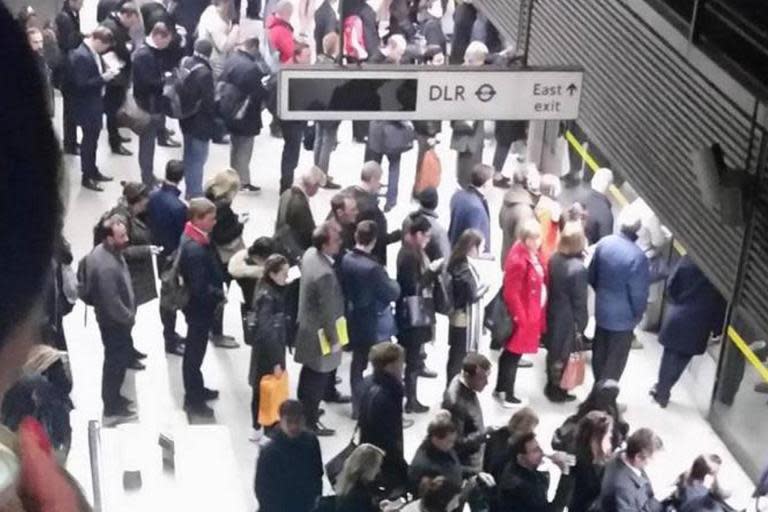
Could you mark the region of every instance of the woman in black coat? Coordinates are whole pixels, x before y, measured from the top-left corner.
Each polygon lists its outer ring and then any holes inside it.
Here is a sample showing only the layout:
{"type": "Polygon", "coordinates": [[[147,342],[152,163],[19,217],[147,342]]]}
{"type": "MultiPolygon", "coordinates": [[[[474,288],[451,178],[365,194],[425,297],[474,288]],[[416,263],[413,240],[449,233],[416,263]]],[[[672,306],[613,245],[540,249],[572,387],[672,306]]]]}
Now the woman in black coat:
{"type": "Polygon", "coordinates": [[[469,258],[477,257],[482,243],[484,239],[481,233],[473,229],[468,229],[459,237],[453,251],[445,265],[452,284],[452,298],[453,310],[449,316],[449,327],[448,336],[449,352],[446,373],[446,388],[456,375],[460,373],[463,360],[469,350],[468,322],[470,318],[470,308],[478,302],[480,289],[479,276],[470,263],[469,258]]]}
{"type": "Polygon", "coordinates": [[[605,466],[614,450],[612,442],[613,426],[613,419],[605,413],[600,411],[592,411],[582,418],[578,424],[574,443],[570,452],[576,457],[576,463],[571,469],[569,477],[573,489],[568,506],[569,512],[587,512],[600,495],[601,484],[605,466]]]}
{"type": "Polygon", "coordinates": [[[421,358],[420,353],[421,345],[431,339],[434,322],[434,311],[432,311],[431,325],[413,326],[410,317],[408,304],[425,303],[416,297],[432,297],[433,275],[429,267],[429,261],[424,251],[429,241],[431,225],[428,219],[422,215],[417,215],[412,221],[405,236],[397,258],[397,280],[401,290],[400,299],[397,303],[396,316],[398,327],[398,342],[405,350],[405,378],[406,412],[426,412],[430,409],[417,401],[417,384],[418,374],[421,368],[421,358]]]}
{"type": "Polygon", "coordinates": [[[664,350],[659,370],[658,380],[651,393],[655,401],[662,407],[666,407],[669,401],[671,388],[675,385],[693,356],[703,354],[712,333],[719,333],[722,327],[727,302],[688,255],[681,258],[669,279],[667,289],[669,301],[664,316],[658,339],[664,350]]]}
{"type": "Polygon", "coordinates": [[[553,402],[563,402],[575,400],[575,396],[562,389],[559,384],[566,364],[572,352],[580,349],[575,344],[586,326],[588,319],[587,302],[588,272],[582,261],[586,240],[581,222],[572,221],[565,224],[561,233],[557,252],[550,258],[548,270],[547,330],[543,339],[547,352],[547,383],[544,394],[553,402]]]}
{"type": "Polygon", "coordinates": [[[251,406],[254,434],[262,427],[258,421],[260,382],[262,377],[271,374],[280,375],[285,369],[286,333],[289,319],[286,313],[284,291],[288,275],[289,264],[286,258],[280,255],[271,255],[264,264],[264,276],[258,285],[254,294],[251,320],[248,326],[253,334],[245,339],[252,341],[249,375],[249,383],[253,390],[251,406]]]}

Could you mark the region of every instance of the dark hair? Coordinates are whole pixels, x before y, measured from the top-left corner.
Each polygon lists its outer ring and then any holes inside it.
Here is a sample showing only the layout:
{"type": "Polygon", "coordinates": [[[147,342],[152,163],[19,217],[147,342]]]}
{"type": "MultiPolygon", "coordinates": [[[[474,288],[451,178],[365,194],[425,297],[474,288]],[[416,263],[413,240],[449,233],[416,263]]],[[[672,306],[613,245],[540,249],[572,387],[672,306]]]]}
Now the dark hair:
{"type": "Polygon", "coordinates": [[[125,0],[120,2],[116,11],[123,14],[138,14],[139,12],[136,4],[131,0],[125,0]]]}
{"type": "Polygon", "coordinates": [[[334,229],[330,223],[326,222],[321,224],[315,228],[312,234],[312,246],[319,250],[328,243],[331,237],[331,234],[334,229]]]}
{"type": "Polygon", "coordinates": [[[418,194],[417,199],[419,203],[423,208],[431,210],[435,210],[437,208],[439,201],[439,197],[437,189],[433,187],[427,187],[418,194]]]}
{"type": "Polygon", "coordinates": [[[419,486],[419,494],[421,497],[421,506],[425,512],[445,512],[451,501],[458,495],[461,490],[458,485],[442,476],[431,479],[426,476],[421,482],[419,486]]]}
{"type": "Polygon", "coordinates": [[[0,300],[0,346],[4,345],[12,329],[22,323],[38,297],[51,260],[55,237],[61,233],[62,209],[57,185],[61,170],[60,150],[47,110],[43,84],[35,59],[22,29],[8,11],[4,3],[0,1],[0,61],[11,64],[14,79],[4,81],[0,98],[0,110],[3,114],[2,142],[0,146],[0,201],[4,212],[0,220],[0,238],[6,246],[0,253],[0,287],[4,291],[0,300]]]}
{"type": "Polygon", "coordinates": [[[492,167],[485,164],[476,164],[471,172],[470,179],[471,185],[478,188],[483,186],[492,176],[494,171],[492,167]]]}
{"type": "Polygon", "coordinates": [[[661,449],[663,446],[661,439],[651,430],[647,428],[640,428],[631,434],[627,440],[626,445],[626,455],[629,460],[633,460],[637,456],[642,453],[652,454],[661,449]]]}
{"type": "Polygon", "coordinates": [[[515,457],[518,455],[525,455],[527,452],[527,445],[532,441],[536,440],[536,435],[534,432],[531,432],[520,435],[511,446],[511,455],[515,457]]]}
{"type": "Polygon", "coordinates": [[[462,362],[462,371],[473,377],[479,368],[488,371],[491,369],[491,363],[486,356],[476,352],[469,352],[464,358],[462,362]]]}
{"type": "Polygon", "coordinates": [[[440,439],[444,439],[449,435],[457,432],[457,429],[450,416],[446,414],[447,415],[439,415],[432,420],[428,425],[427,434],[429,438],[434,437],[440,439]]]}
{"type": "Polygon", "coordinates": [[[458,262],[466,259],[468,254],[472,248],[479,247],[484,240],[483,236],[479,231],[470,228],[465,230],[458,239],[448,260],[447,267],[449,270],[458,262]]]}
{"type": "Polygon", "coordinates": [[[119,214],[108,216],[104,216],[97,227],[98,233],[100,236],[100,240],[103,241],[108,237],[114,237],[114,228],[119,225],[127,227],[126,220],[119,214]]]}
{"type": "Polygon", "coordinates": [[[165,169],[165,176],[166,180],[176,184],[180,183],[184,176],[184,168],[183,161],[175,159],[172,159],[167,162],[165,169]]]}
{"type": "Polygon", "coordinates": [[[90,35],[92,38],[98,40],[104,44],[108,45],[112,45],[114,42],[114,36],[111,30],[103,26],[99,26],[92,31],[90,35]]]}
{"type": "Polygon", "coordinates": [[[431,224],[425,216],[421,214],[416,214],[411,216],[411,222],[408,228],[408,232],[410,235],[414,235],[420,232],[424,233],[429,232],[431,228],[431,224]]]}
{"type": "Polygon", "coordinates": [[[172,33],[167,24],[164,20],[156,20],[149,31],[149,35],[154,36],[158,36],[166,38],[172,36],[172,33]]]}
{"type": "Polygon", "coordinates": [[[252,257],[257,257],[265,260],[276,251],[276,245],[274,241],[271,237],[262,236],[255,240],[248,249],[248,255],[252,257]]]}
{"type": "Polygon", "coordinates": [[[687,483],[691,484],[696,481],[703,481],[707,475],[714,475],[715,472],[713,466],[722,464],[722,458],[714,453],[709,455],[700,455],[695,458],[687,476],[687,483]]]}
{"type": "Polygon", "coordinates": [[[331,210],[334,217],[336,217],[338,211],[344,212],[345,208],[345,203],[347,199],[352,197],[343,192],[341,192],[334,195],[331,200],[331,210]]]}
{"type": "Polygon", "coordinates": [[[297,400],[288,399],[281,404],[279,408],[279,415],[281,419],[294,420],[301,420],[305,418],[304,408],[301,402],[297,400]]]}
{"type": "Polygon", "coordinates": [[[356,243],[363,246],[367,246],[377,240],[378,236],[378,226],[374,221],[368,220],[364,220],[358,224],[354,235],[356,243]]]}
{"type": "Polygon", "coordinates": [[[284,266],[288,266],[289,262],[285,256],[278,254],[271,254],[266,260],[264,264],[264,268],[263,273],[265,279],[272,281],[271,275],[280,271],[284,266]]]}
{"type": "Polygon", "coordinates": [[[578,422],[574,442],[574,446],[575,454],[577,458],[590,464],[597,462],[604,462],[611,453],[600,454],[601,461],[595,461],[595,454],[592,448],[594,441],[602,445],[602,441],[607,434],[613,430],[613,420],[608,414],[602,411],[591,411],[578,422]]]}
{"type": "Polygon", "coordinates": [[[248,51],[254,53],[258,52],[260,48],[260,41],[258,37],[250,37],[243,42],[243,47],[248,51]]]}
{"type": "Polygon", "coordinates": [[[374,345],[371,349],[369,355],[369,360],[375,371],[380,371],[387,366],[395,362],[403,360],[404,356],[404,350],[402,346],[398,344],[390,342],[381,342],[374,345]]]}

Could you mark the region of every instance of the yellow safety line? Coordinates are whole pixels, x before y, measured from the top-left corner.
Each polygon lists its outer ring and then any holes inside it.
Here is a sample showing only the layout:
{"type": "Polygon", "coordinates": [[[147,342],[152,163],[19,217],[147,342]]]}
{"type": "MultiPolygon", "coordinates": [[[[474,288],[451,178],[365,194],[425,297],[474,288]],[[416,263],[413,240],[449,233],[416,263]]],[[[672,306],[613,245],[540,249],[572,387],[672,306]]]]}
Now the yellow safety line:
{"type": "MultiPolygon", "coordinates": [[[[768,369],[739,334],[733,326],[728,326],[728,338],[737,346],[747,360],[752,364],[763,379],[768,383],[768,369]]],[[[564,135],[573,148],[583,159],[592,172],[595,173],[600,167],[592,156],[576,138],[571,131],[567,131],[564,135]]],[[[623,207],[629,204],[628,200],[615,185],[611,185],[609,190],[619,204],[623,207]]],[[[685,249],[677,240],[673,240],[673,247],[681,256],[687,254],[685,249]]]]}

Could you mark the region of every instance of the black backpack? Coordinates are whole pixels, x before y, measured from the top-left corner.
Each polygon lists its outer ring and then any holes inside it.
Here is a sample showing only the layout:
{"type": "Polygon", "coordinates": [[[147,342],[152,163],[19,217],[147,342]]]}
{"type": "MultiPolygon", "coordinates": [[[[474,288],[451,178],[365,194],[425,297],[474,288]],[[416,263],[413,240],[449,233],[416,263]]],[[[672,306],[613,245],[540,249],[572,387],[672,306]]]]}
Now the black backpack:
{"type": "Polygon", "coordinates": [[[90,253],[89,254],[80,259],[77,268],[77,284],[78,296],[86,305],[93,306],[93,302],[92,292],[89,285],[88,280],[87,260],[90,253]]]}
{"type": "Polygon", "coordinates": [[[435,277],[433,291],[433,300],[436,314],[449,315],[454,311],[453,276],[447,269],[447,265],[443,263],[435,277]]]}
{"type": "Polygon", "coordinates": [[[198,69],[203,68],[206,64],[198,63],[193,63],[187,57],[174,71],[164,86],[163,91],[163,95],[165,102],[165,114],[170,117],[176,119],[186,119],[198,113],[201,107],[202,100],[199,96],[193,77],[194,72],[198,69]]]}

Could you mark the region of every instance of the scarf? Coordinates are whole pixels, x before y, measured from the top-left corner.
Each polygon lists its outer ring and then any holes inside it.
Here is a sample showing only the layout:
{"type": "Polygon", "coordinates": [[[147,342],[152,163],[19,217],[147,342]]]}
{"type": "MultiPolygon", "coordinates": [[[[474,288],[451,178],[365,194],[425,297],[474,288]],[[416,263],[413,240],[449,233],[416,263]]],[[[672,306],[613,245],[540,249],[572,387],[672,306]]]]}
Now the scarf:
{"type": "Polygon", "coordinates": [[[203,246],[207,246],[210,242],[209,235],[198,228],[189,220],[185,225],[183,234],[190,239],[194,241],[203,246]]]}

